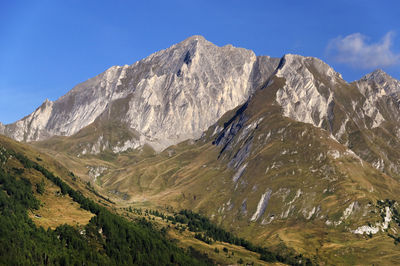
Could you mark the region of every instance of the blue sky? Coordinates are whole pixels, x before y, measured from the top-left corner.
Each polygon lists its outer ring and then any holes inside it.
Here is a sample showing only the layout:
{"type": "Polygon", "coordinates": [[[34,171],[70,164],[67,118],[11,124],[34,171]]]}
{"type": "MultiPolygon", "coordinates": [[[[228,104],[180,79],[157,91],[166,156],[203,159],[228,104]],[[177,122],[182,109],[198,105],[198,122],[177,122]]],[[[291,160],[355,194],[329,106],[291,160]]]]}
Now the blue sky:
{"type": "Polygon", "coordinates": [[[202,35],[211,42],[221,46],[229,43],[235,46],[251,49],[258,55],[280,57],[286,53],[293,53],[321,58],[340,72],[346,80],[353,81],[379,67],[400,80],[400,20],[398,14],[400,7],[399,1],[348,1],[316,1],[312,0],[304,1],[234,1],[201,1],[180,0],[166,1],[124,1],[120,0],[108,1],[45,1],[15,1],[0,0],[0,122],[10,123],[32,112],[47,98],[55,100],[66,93],[75,85],[102,72],[113,65],[132,64],[156,51],[166,48],[192,35],[202,35]]]}

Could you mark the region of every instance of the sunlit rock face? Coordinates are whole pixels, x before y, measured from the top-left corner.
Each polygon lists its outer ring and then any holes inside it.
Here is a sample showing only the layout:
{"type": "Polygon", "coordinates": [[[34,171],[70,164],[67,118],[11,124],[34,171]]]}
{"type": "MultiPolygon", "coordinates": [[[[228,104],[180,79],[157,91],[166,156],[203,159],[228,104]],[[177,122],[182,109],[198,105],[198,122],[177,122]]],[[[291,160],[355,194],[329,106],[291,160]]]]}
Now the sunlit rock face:
{"type": "MultiPolygon", "coordinates": [[[[284,85],[276,91],[275,100],[281,107],[282,115],[306,123],[328,130],[335,139],[351,148],[358,143],[353,143],[349,132],[371,130],[380,127],[385,123],[395,123],[390,128],[396,137],[400,136],[400,123],[399,100],[400,82],[380,70],[375,71],[355,82],[349,83],[342,79],[341,75],[320,59],[288,54],[279,59],[266,56],[256,56],[252,51],[230,45],[219,47],[209,42],[200,36],[192,36],[184,41],[152,55],[129,66],[114,66],[99,75],[80,84],[56,101],[52,102],[47,100],[30,115],[12,124],[6,125],[0,124],[0,133],[21,141],[45,140],[53,136],[70,136],[95,123],[98,130],[103,125],[113,123],[124,127],[124,138],[113,143],[99,133],[96,141],[85,148],[82,152],[97,153],[107,149],[117,153],[130,149],[136,149],[148,144],[158,151],[187,139],[196,139],[225,113],[245,103],[258,88],[267,86],[266,81],[274,77],[284,80],[284,85]]],[[[362,152],[366,153],[365,147],[354,147],[353,151],[362,156],[362,152]]],[[[382,155],[377,154],[376,158],[369,160],[377,164],[382,155]]],[[[396,166],[394,162],[382,162],[386,165],[396,166]]]]}
{"type": "Polygon", "coordinates": [[[43,140],[53,135],[69,136],[92,123],[100,116],[110,111],[109,106],[117,99],[122,111],[111,119],[122,121],[140,135],[142,140],[159,150],[188,138],[196,138],[227,111],[232,109],[244,102],[249,96],[276,68],[278,60],[267,57],[256,57],[252,51],[227,45],[220,48],[199,36],[193,36],[167,49],[155,53],[144,59],[129,66],[114,66],[97,76],[78,85],[55,102],[47,101],[32,114],[10,125],[0,126],[3,133],[19,141],[30,141],[43,140]]]}
{"type": "Polygon", "coordinates": [[[292,118],[298,121],[312,124],[320,127],[327,116],[329,112],[329,106],[333,101],[333,95],[332,90],[339,81],[342,81],[340,74],[336,73],[333,69],[319,59],[315,58],[288,54],[283,57],[279,68],[276,74],[279,78],[284,78],[286,82],[285,86],[278,90],[276,96],[277,101],[282,107],[284,115],[292,118]],[[316,74],[326,77],[328,84],[324,84],[316,78],[316,74]],[[326,89],[322,89],[321,86],[326,86],[326,89]]]}

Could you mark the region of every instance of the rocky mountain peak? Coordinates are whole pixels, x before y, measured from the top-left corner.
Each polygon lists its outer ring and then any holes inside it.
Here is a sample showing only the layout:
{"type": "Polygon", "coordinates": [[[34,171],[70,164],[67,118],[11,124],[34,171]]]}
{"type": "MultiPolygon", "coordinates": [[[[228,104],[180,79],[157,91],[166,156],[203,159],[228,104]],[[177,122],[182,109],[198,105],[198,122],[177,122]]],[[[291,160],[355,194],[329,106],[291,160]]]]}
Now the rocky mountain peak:
{"type": "Polygon", "coordinates": [[[329,114],[329,110],[333,103],[333,91],[337,84],[344,82],[340,74],[335,71],[328,65],[319,59],[311,57],[306,57],[298,55],[288,54],[282,58],[275,76],[285,79],[285,85],[279,89],[276,94],[276,100],[282,108],[284,115],[298,121],[312,124],[315,126],[321,127],[326,120],[329,114]]]}
{"type": "MultiPolygon", "coordinates": [[[[19,141],[30,141],[43,140],[51,136],[70,136],[93,123],[101,117],[101,121],[113,120],[119,122],[133,132],[137,139],[120,140],[121,150],[147,143],[157,150],[161,150],[168,146],[190,138],[196,138],[226,112],[245,102],[255,89],[266,80],[276,68],[278,60],[268,57],[256,57],[253,51],[228,45],[219,47],[200,36],[193,36],[168,48],[157,52],[129,66],[113,66],[97,76],[77,85],[65,95],[54,102],[47,101],[32,114],[13,124],[5,126],[7,135],[19,141]]],[[[101,134],[96,142],[98,147],[105,145],[114,150],[101,134]]]]}
{"type": "Polygon", "coordinates": [[[199,35],[194,35],[187,38],[179,43],[177,44],[184,46],[200,45],[207,44],[212,44],[212,43],[205,39],[203,36],[199,35]]]}
{"type": "Polygon", "coordinates": [[[158,151],[187,139],[200,137],[203,132],[224,114],[242,104],[268,79],[274,75],[282,79],[283,85],[276,88],[276,101],[280,106],[284,116],[328,130],[339,140],[344,136],[348,122],[368,128],[378,127],[383,121],[389,119],[387,112],[376,108],[377,101],[383,94],[400,91],[400,82],[380,70],[375,71],[359,81],[353,86],[344,81],[338,72],[318,58],[287,54],[280,59],[263,56],[256,56],[253,51],[228,45],[220,47],[213,44],[201,36],[193,36],[166,49],[157,52],[131,65],[113,66],[102,73],[76,86],[64,96],[54,102],[47,100],[33,113],[13,124],[0,126],[0,132],[20,141],[31,141],[44,140],[52,136],[72,136],[95,122],[97,130],[115,122],[124,129],[115,128],[125,137],[115,141],[115,137],[109,139],[101,132],[95,134],[87,133],[93,136],[92,142],[97,144],[95,149],[88,144],[84,144],[86,151],[96,150],[97,153],[106,149],[120,151],[140,147],[147,143],[158,151]]]}
{"type": "Polygon", "coordinates": [[[353,83],[365,97],[369,98],[375,104],[376,101],[382,97],[387,95],[395,97],[397,101],[398,96],[397,95],[400,91],[400,81],[397,80],[389,75],[381,69],[378,69],[366,75],[359,80],[354,82],[353,83]]]}
{"type": "Polygon", "coordinates": [[[388,74],[381,69],[377,69],[372,72],[364,76],[363,79],[368,80],[378,80],[391,78],[388,74]]]}
{"type": "Polygon", "coordinates": [[[400,81],[395,79],[382,70],[378,69],[368,74],[359,80],[360,81],[355,82],[359,84],[363,83],[367,83],[370,84],[375,87],[375,90],[386,94],[391,94],[400,92],[400,81]]]}
{"type": "Polygon", "coordinates": [[[380,150],[368,148],[376,145],[368,135],[360,132],[385,131],[389,132],[393,138],[386,133],[385,137],[389,139],[391,144],[398,143],[398,137],[400,133],[399,121],[400,113],[399,103],[400,81],[393,78],[381,70],[374,71],[358,81],[349,84],[341,78],[341,76],[330,67],[318,59],[293,55],[284,55],[275,76],[283,79],[285,83],[276,91],[276,101],[281,106],[282,114],[296,121],[307,123],[327,130],[337,141],[346,146],[363,159],[370,162],[377,169],[399,174],[400,169],[397,165],[397,159],[391,159],[387,154],[392,152],[391,147],[385,147],[380,150]]]}
{"type": "Polygon", "coordinates": [[[43,103],[42,103],[41,107],[49,106],[53,104],[53,101],[50,101],[47,97],[43,103]]]}
{"type": "Polygon", "coordinates": [[[283,71],[286,69],[300,73],[304,73],[305,71],[312,72],[316,72],[312,75],[318,74],[328,77],[333,80],[338,79],[336,78],[342,79],[341,74],[337,72],[330,66],[320,59],[315,57],[309,57],[293,54],[285,54],[282,58],[279,66],[277,71],[283,71]]]}

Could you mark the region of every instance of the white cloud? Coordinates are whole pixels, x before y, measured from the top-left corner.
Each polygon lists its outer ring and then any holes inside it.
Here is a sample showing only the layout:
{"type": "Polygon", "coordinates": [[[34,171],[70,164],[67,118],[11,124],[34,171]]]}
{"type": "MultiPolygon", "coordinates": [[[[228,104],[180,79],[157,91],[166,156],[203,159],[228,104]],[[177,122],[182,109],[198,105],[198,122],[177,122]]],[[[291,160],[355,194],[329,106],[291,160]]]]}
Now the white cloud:
{"type": "Polygon", "coordinates": [[[356,68],[370,68],[385,67],[398,64],[400,63],[400,54],[397,54],[391,50],[393,42],[394,34],[393,32],[388,32],[379,42],[373,43],[368,43],[369,38],[361,33],[355,33],[344,37],[340,36],[330,41],[327,48],[328,55],[338,62],[348,64],[356,68]]]}

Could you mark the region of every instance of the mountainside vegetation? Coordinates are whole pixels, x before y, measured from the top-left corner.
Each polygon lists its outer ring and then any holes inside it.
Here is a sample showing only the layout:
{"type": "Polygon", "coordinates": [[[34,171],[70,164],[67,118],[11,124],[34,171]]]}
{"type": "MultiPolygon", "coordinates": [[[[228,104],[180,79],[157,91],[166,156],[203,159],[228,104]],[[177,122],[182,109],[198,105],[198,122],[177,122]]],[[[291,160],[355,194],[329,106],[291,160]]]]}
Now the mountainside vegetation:
{"type": "MultiPolygon", "coordinates": [[[[6,264],[45,264],[66,265],[77,264],[110,265],[132,264],[145,265],[165,265],[169,264],[186,265],[199,265],[206,264],[192,258],[181,249],[172,244],[153,228],[151,223],[141,222],[132,223],[111,212],[104,207],[85,197],[79,192],[73,189],[59,178],[42,166],[23,155],[6,149],[1,150],[3,167],[9,160],[17,160],[23,167],[10,169],[4,167],[0,171],[0,200],[1,204],[0,229],[1,261],[6,264]],[[59,187],[62,195],[68,195],[84,209],[96,215],[87,224],[78,229],[66,224],[58,226],[55,230],[50,229],[46,230],[42,227],[37,227],[28,216],[28,211],[39,209],[40,203],[34,195],[32,185],[28,178],[24,177],[24,172],[33,168],[59,187]]],[[[38,194],[43,193],[43,189],[39,186],[38,194]]]]}
{"type": "MultiPolygon", "coordinates": [[[[132,219],[123,218],[114,207],[109,208],[113,202],[98,196],[85,187],[84,192],[92,197],[85,196],[79,189],[75,189],[43,165],[49,163],[48,159],[21,144],[14,143],[6,138],[0,136],[0,213],[0,261],[5,264],[34,265],[199,265],[207,265],[233,260],[239,262],[251,261],[261,265],[263,260],[271,263],[280,261],[286,263],[303,265],[312,263],[294,254],[275,253],[256,246],[212,224],[208,219],[190,211],[181,211],[178,216],[167,216],[157,211],[145,212],[156,217],[162,217],[174,224],[179,223],[180,232],[183,227],[188,228],[188,232],[203,232],[211,237],[216,245],[205,247],[197,242],[205,242],[194,234],[188,237],[174,234],[166,234],[166,227],[160,227],[161,223],[142,215],[141,209],[132,219]],[[179,241],[189,240],[190,245],[180,245],[179,241]],[[77,221],[70,219],[78,211],[77,221]],[[36,156],[34,161],[23,153],[36,156]],[[53,201],[64,206],[53,207],[53,201]],[[64,215],[58,212],[61,207],[64,215]],[[232,254],[227,255],[228,247],[232,254]],[[240,246],[249,252],[242,251],[240,246]],[[213,254],[206,250],[213,250],[213,254]],[[233,248],[230,244],[238,246],[233,248]],[[46,209],[48,213],[42,211],[46,209]]],[[[69,171],[70,181],[76,186],[79,178],[69,171]]]]}

